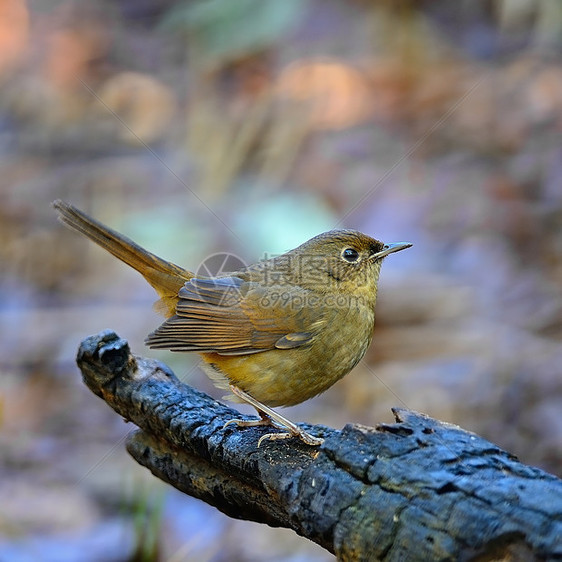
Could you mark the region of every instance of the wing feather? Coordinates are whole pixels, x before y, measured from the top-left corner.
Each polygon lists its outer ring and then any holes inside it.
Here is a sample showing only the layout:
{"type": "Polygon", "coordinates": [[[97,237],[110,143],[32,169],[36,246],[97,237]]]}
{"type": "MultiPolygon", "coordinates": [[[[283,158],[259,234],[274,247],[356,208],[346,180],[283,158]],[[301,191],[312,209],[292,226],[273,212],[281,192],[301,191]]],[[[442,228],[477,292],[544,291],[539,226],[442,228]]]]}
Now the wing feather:
{"type": "Polygon", "coordinates": [[[176,309],[176,314],[166,321],[145,340],[148,347],[178,351],[212,352],[227,355],[236,355],[257,353],[271,349],[291,349],[311,343],[326,322],[326,310],[318,306],[317,300],[308,298],[310,292],[300,287],[278,286],[265,287],[259,283],[248,281],[236,276],[215,279],[202,279],[194,278],[184,284],[178,293],[179,299],[176,309]],[[316,306],[306,305],[314,302],[316,306]]]}

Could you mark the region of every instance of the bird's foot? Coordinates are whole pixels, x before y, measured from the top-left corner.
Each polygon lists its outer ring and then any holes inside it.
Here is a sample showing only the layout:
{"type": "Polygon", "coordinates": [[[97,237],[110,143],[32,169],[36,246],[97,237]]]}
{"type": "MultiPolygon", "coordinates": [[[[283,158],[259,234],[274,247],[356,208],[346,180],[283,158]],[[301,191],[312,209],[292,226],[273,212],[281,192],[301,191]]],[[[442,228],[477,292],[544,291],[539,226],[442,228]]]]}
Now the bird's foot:
{"type": "Polygon", "coordinates": [[[275,433],[269,433],[262,436],[258,441],[257,447],[259,448],[261,444],[264,440],[278,440],[287,439],[293,437],[297,437],[306,444],[312,446],[316,446],[321,445],[324,441],[324,439],[315,437],[310,434],[299,428],[299,431],[295,433],[291,432],[275,433]]]}
{"type": "Polygon", "coordinates": [[[323,443],[324,439],[312,436],[294,423],[265,405],[258,401],[250,395],[233,385],[229,387],[233,394],[255,407],[260,416],[260,420],[246,420],[236,419],[228,421],[224,426],[234,423],[240,427],[272,426],[278,429],[286,430],[282,433],[268,433],[260,438],[257,444],[258,448],[265,439],[272,440],[286,439],[292,437],[296,437],[308,445],[317,446],[323,443]]]}
{"type": "Polygon", "coordinates": [[[227,427],[228,425],[235,424],[239,427],[250,427],[265,426],[269,426],[273,425],[272,420],[266,417],[262,417],[257,420],[233,419],[228,421],[224,424],[223,429],[227,427]]]}

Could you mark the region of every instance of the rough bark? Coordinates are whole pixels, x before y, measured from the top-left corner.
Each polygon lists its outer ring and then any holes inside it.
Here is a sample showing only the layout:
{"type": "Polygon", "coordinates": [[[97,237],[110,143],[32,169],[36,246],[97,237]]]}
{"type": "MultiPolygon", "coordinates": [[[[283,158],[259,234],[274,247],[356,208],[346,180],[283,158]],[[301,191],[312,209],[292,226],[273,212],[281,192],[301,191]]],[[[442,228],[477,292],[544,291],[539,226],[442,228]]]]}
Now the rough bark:
{"type": "Polygon", "coordinates": [[[333,552],[342,560],[562,560],[562,481],[538,469],[523,465],[512,455],[473,433],[408,410],[394,409],[396,423],[372,428],[349,424],[341,431],[319,426],[305,426],[312,434],[326,438],[322,447],[310,447],[297,440],[266,441],[257,449],[257,439],[271,428],[239,428],[225,423],[241,414],[181,382],[163,363],[131,355],[127,342],[108,330],[81,342],[77,360],[87,386],[119,414],[141,428],[130,436],[127,447],[132,456],[159,478],[190,495],[202,499],[230,516],[290,528],[333,552]]]}

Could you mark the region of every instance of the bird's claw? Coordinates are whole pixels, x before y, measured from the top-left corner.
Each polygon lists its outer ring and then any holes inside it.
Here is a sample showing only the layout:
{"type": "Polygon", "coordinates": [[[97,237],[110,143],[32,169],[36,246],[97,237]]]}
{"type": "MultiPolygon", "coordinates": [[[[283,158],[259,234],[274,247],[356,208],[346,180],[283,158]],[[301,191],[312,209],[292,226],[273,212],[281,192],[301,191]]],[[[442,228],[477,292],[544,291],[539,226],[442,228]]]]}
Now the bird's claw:
{"type": "Polygon", "coordinates": [[[269,433],[264,435],[258,440],[257,447],[259,448],[261,444],[264,440],[276,440],[287,439],[293,437],[297,437],[306,444],[312,446],[316,446],[321,445],[324,441],[324,439],[315,437],[306,432],[302,430],[296,433],[289,432],[275,433],[269,433]]]}
{"type": "MultiPolygon", "coordinates": [[[[296,427],[296,429],[291,428],[291,431],[285,431],[281,433],[269,433],[262,436],[258,441],[257,447],[259,447],[264,440],[279,440],[293,437],[297,437],[306,444],[312,446],[316,446],[321,445],[324,441],[324,439],[313,436],[300,428],[296,427]]],[[[265,416],[260,419],[255,420],[235,419],[229,420],[223,425],[223,429],[232,424],[235,424],[239,427],[250,427],[269,426],[286,430],[287,428],[265,416]]]]}
{"type": "Polygon", "coordinates": [[[235,423],[240,427],[271,426],[283,430],[283,433],[269,433],[261,437],[258,442],[258,448],[264,439],[268,439],[273,440],[284,439],[292,437],[297,437],[306,444],[312,446],[317,446],[322,444],[324,439],[315,437],[303,430],[294,423],[281,415],[267,406],[258,401],[249,394],[234,385],[230,385],[230,389],[233,394],[256,408],[260,416],[260,420],[245,420],[237,419],[231,420],[224,425],[223,428],[230,424],[235,423]]]}
{"type": "Polygon", "coordinates": [[[228,425],[235,424],[239,427],[248,427],[267,426],[271,426],[272,424],[270,420],[264,418],[260,418],[262,419],[255,420],[233,419],[228,421],[222,426],[224,430],[228,425]]]}

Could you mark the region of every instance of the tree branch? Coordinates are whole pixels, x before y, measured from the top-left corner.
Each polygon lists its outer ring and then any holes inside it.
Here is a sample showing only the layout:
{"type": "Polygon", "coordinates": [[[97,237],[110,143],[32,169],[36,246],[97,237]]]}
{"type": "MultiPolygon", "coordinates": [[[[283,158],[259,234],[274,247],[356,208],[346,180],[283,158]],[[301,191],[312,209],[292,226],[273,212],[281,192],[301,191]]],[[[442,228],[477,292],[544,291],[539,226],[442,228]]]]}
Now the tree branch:
{"type": "Polygon", "coordinates": [[[350,424],[341,431],[313,425],[311,432],[326,439],[321,447],[310,447],[297,440],[266,441],[257,449],[258,438],[272,428],[239,428],[225,423],[241,414],[179,381],[167,366],[157,361],[132,356],[127,342],[108,330],[82,341],[77,359],[85,384],[122,416],[141,428],[128,439],[128,452],[156,476],[189,495],[202,499],[230,516],[290,528],[336,554],[340,560],[477,560],[562,560],[562,481],[540,470],[519,463],[516,458],[475,434],[411,411],[394,409],[396,423],[372,428],[350,424]]]}

